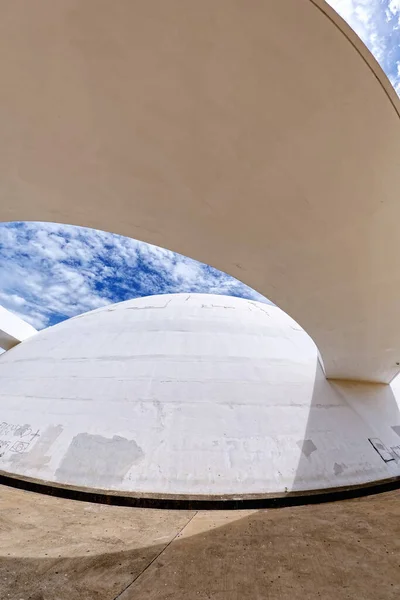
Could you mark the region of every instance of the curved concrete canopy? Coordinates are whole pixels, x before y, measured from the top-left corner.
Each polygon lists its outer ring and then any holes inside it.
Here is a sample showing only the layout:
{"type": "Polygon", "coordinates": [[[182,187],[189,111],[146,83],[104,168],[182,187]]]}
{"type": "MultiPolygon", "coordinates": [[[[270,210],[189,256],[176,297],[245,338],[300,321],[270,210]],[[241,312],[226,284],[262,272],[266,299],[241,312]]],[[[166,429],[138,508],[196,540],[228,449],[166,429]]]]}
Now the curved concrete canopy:
{"type": "Polygon", "coordinates": [[[279,308],[236,298],[196,294],[176,294],[132,300],[84,314],[43,331],[0,357],[0,471],[61,484],[156,496],[175,495],[212,497],[280,494],[363,484],[400,476],[400,441],[399,382],[387,385],[326,381],[319,366],[316,347],[310,337],[279,308]]]}
{"type": "Polygon", "coordinates": [[[0,220],[55,220],[104,229],[163,246],[212,265],[235,276],[273,300],[306,328],[320,349],[328,377],[389,382],[398,371],[400,360],[400,256],[398,245],[400,170],[400,135],[399,102],[385,75],[356,35],[323,0],[218,0],[122,0],[116,3],[94,0],[44,0],[40,3],[0,0],[0,70],[2,83],[0,97],[0,220]]]}
{"type": "Polygon", "coordinates": [[[5,309],[4,307],[0,306],[0,349],[8,350],[20,343],[21,341],[26,339],[37,333],[37,330],[32,326],[14,314],[5,309]]]}

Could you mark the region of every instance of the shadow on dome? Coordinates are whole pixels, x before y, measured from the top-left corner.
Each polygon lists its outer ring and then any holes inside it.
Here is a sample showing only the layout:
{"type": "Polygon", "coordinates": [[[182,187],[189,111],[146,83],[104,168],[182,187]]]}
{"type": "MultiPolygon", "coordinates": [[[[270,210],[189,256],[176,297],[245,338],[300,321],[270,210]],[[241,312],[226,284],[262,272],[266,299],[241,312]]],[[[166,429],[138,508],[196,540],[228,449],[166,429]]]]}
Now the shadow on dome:
{"type": "Polygon", "coordinates": [[[29,272],[45,267],[35,302],[63,295],[67,281],[77,298],[85,290],[93,295],[110,287],[125,295],[136,274],[142,292],[158,277],[166,291],[177,288],[190,273],[188,294],[158,294],[101,307],[44,330],[0,358],[2,420],[0,426],[1,468],[10,473],[69,486],[125,493],[206,497],[264,495],[348,487],[400,476],[400,450],[399,383],[389,385],[325,380],[316,344],[292,318],[275,306],[223,295],[191,293],[212,280],[214,287],[250,295],[255,293],[226,274],[166,250],[103,232],[59,225],[26,223],[6,226],[12,240],[5,252],[20,282],[19,299],[29,280],[29,272]],[[24,242],[37,251],[38,257],[19,251],[24,242]],[[57,276],[54,293],[51,273],[57,276]],[[98,286],[104,268],[107,274],[98,286]]]}
{"type": "Polygon", "coordinates": [[[304,439],[297,441],[301,451],[291,491],[321,490],[329,488],[347,488],[400,477],[400,378],[398,377],[390,384],[327,380],[320,365],[317,361],[314,386],[308,409],[308,415],[304,439]]]}

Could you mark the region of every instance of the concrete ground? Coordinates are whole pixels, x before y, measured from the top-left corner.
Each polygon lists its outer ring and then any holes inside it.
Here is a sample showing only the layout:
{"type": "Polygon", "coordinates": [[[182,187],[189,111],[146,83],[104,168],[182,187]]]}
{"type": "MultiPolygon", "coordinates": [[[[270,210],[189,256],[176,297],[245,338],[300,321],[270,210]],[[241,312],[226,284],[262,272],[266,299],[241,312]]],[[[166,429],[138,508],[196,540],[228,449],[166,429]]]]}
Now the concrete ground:
{"type": "Polygon", "coordinates": [[[350,501],[271,510],[245,511],[172,511],[105,506],[49,497],[0,486],[0,600],[261,600],[270,599],[289,600],[321,598],[328,600],[356,599],[392,600],[400,598],[400,491],[350,501]]]}

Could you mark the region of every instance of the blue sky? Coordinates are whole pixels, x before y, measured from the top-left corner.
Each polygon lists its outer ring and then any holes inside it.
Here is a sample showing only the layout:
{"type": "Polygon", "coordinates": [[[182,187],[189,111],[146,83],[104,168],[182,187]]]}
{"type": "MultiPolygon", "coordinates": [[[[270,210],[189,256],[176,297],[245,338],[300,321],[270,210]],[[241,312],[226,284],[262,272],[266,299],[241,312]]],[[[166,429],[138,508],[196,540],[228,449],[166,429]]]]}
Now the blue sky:
{"type": "Polygon", "coordinates": [[[400,96],[400,0],[327,0],[330,5],[345,19],[360,37],[374,55],[389,78],[396,91],[400,96]]]}
{"type": "MultiPolygon", "coordinates": [[[[64,319],[107,304],[145,295],[174,292],[206,292],[233,295],[263,301],[267,300],[240,282],[210,267],[163,249],[108,233],[70,226],[42,223],[9,223],[0,225],[0,304],[16,313],[39,329],[52,325],[64,319]]],[[[329,2],[353,28],[377,58],[400,96],[400,0],[329,0],[329,2]]]]}
{"type": "Polygon", "coordinates": [[[128,238],[90,229],[47,223],[31,223],[0,223],[0,250],[2,259],[0,265],[0,305],[16,313],[37,328],[42,328],[56,323],[64,319],[110,303],[153,294],[177,292],[207,292],[239,296],[264,301],[263,297],[237,280],[206,265],[166,250],[128,238]]]}

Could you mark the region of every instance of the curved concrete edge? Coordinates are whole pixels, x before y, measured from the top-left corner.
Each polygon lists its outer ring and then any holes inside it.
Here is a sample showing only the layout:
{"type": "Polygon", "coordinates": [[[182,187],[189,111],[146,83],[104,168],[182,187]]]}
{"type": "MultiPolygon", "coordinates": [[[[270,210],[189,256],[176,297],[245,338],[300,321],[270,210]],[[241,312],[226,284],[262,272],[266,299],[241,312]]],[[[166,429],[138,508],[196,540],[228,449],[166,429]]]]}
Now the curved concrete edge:
{"type": "Polygon", "coordinates": [[[37,330],[32,326],[16,315],[5,309],[4,307],[0,306],[0,347],[6,351],[9,350],[30,337],[37,333],[37,330]]]}
{"type": "Polygon", "coordinates": [[[199,495],[184,496],[169,494],[161,496],[149,494],[122,493],[111,490],[105,490],[58,484],[33,478],[23,477],[17,477],[4,471],[0,471],[0,484],[10,487],[45,495],[91,503],[140,508],[166,509],[171,510],[232,510],[278,508],[339,501],[364,497],[400,489],[400,476],[352,486],[299,492],[288,492],[283,494],[245,495],[223,495],[214,497],[199,495]]]}
{"type": "Polygon", "coordinates": [[[17,3],[7,12],[2,39],[4,54],[17,57],[13,64],[4,63],[6,124],[3,196],[12,199],[1,212],[0,219],[56,221],[103,229],[157,244],[216,267],[239,278],[289,312],[312,335],[323,356],[328,377],[388,383],[398,371],[397,292],[393,283],[399,270],[397,247],[397,209],[395,190],[399,189],[398,151],[399,102],[389,81],[360,39],[334,10],[321,0],[255,3],[264,18],[238,4],[231,27],[223,24],[235,2],[200,4],[204,23],[197,14],[176,2],[176,12],[161,2],[147,10],[147,3],[130,3],[119,12],[82,3],[72,19],[66,2],[48,3],[48,10],[27,12],[17,3]],[[304,49],[301,97],[296,97],[296,85],[283,86],[281,75],[301,50],[298,42],[310,40],[304,49]],[[270,22],[275,32],[285,25],[292,4],[305,21],[295,18],[285,27],[286,40],[279,34],[272,42],[265,28],[270,22]],[[190,41],[207,32],[218,44],[193,45],[190,41]],[[258,57],[248,81],[240,72],[249,73],[247,56],[258,57]],[[218,8],[218,29],[207,29],[217,20],[210,17],[208,6],[218,8]],[[196,71],[210,75],[207,85],[192,76],[196,71]],[[277,238],[281,231],[296,232],[284,241],[277,238]],[[131,16],[138,33],[126,26],[131,16]],[[165,74],[174,71],[174,86],[165,74]],[[46,128],[38,126],[46,112],[46,128]],[[262,22],[259,38],[253,29],[262,22]],[[252,16],[244,29],[243,16],[252,16]],[[57,69],[48,57],[57,56],[57,69]],[[264,63],[268,55],[272,60],[267,70],[264,63]],[[203,124],[191,131],[194,121],[203,124]],[[47,84],[38,91],[37,81],[47,84]],[[174,34],[184,30],[184,39],[174,34]],[[25,94],[15,93],[23,86],[25,94]]]}
{"type": "Polygon", "coordinates": [[[335,9],[324,0],[310,0],[311,3],[318,9],[336,26],[340,33],[344,35],[361,57],[379,82],[398,115],[400,118],[400,99],[389,79],[377,60],[369,49],[357,33],[353,29],[340,15],[335,9]]]}
{"type": "Polygon", "coordinates": [[[326,489],[359,485],[400,476],[400,380],[391,386],[327,381],[318,364],[316,347],[308,335],[277,307],[269,307],[241,299],[192,294],[175,294],[132,300],[69,320],[36,335],[0,358],[0,469],[16,477],[27,477],[63,485],[157,497],[244,497],[326,489]]]}

